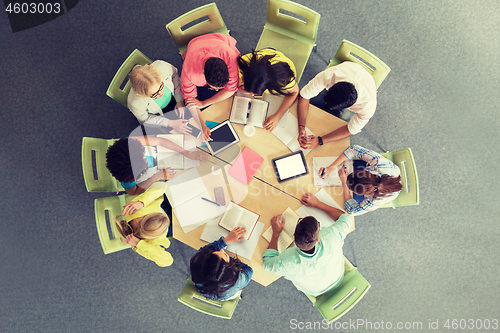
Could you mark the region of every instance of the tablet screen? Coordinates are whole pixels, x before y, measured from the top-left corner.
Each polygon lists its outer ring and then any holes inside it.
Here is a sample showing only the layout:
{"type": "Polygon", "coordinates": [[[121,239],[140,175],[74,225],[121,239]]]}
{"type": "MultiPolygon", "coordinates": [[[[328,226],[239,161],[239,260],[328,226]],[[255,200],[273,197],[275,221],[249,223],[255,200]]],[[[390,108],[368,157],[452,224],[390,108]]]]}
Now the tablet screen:
{"type": "Polygon", "coordinates": [[[278,180],[280,182],[288,180],[308,174],[308,170],[302,150],[294,153],[290,154],[274,159],[273,158],[273,163],[278,180]]]}
{"type": "Polygon", "coordinates": [[[214,155],[229,147],[238,142],[239,142],[239,138],[234,130],[231,125],[229,121],[225,121],[217,126],[211,130],[211,135],[212,141],[208,142],[211,151],[214,155]]]}

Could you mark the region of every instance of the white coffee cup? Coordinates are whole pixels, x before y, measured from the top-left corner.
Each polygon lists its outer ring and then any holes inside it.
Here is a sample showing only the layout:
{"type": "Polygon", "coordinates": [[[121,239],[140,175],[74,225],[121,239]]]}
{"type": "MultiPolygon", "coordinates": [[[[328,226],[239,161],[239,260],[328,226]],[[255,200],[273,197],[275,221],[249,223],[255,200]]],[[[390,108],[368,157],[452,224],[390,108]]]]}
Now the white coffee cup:
{"type": "Polygon", "coordinates": [[[243,131],[245,135],[245,136],[250,137],[254,135],[256,131],[254,126],[252,125],[246,125],[245,127],[244,125],[243,131]]]}

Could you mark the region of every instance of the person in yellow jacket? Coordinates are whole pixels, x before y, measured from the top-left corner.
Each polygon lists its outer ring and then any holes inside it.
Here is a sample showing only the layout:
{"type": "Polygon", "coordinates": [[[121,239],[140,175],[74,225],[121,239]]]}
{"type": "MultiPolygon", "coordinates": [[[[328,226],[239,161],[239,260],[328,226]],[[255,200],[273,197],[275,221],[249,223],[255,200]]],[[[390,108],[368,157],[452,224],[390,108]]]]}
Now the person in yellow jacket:
{"type": "Polygon", "coordinates": [[[157,189],[149,188],[141,194],[137,196],[131,201],[124,205],[122,215],[117,217],[116,223],[119,231],[126,239],[120,238],[122,242],[131,246],[137,253],[146,258],[155,262],[158,266],[163,267],[169,266],[173,263],[173,259],[170,253],[165,250],[171,245],[167,235],[170,223],[168,216],[164,213],[160,206],[164,198],[165,189],[157,189]]]}

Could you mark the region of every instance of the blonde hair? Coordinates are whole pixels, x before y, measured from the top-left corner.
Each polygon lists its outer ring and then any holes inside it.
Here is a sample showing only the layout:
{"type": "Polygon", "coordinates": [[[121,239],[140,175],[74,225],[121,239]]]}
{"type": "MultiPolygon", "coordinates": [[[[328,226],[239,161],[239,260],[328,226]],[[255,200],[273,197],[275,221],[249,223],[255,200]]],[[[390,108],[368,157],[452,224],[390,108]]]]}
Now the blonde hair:
{"type": "Polygon", "coordinates": [[[149,65],[136,65],[129,74],[130,83],[132,87],[138,96],[143,97],[148,97],[148,90],[154,83],[159,85],[162,81],[161,73],[159,69],[153,66],[149,65]]]}
{"type": "Polygon", "coordinates": [[[115,220],[118,230],[124,237],[133,233],[137,237],[141,239],[155,239],[159,237],[167,231],[170,224],[170,220],[166,214],[160,212],[148,214],[143,216],[138,223],[136,230],[132,229],[122,215],[117,216],[115,220]]]}

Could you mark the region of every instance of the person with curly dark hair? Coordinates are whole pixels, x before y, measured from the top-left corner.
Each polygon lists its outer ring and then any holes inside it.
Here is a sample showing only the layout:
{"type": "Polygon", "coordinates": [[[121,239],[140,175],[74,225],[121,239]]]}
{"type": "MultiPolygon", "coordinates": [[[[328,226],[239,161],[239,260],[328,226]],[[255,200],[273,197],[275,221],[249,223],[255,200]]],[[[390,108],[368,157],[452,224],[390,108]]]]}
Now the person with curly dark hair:
{"type": "Polygon", "coordinates": [[[242,227],[236,227],[226,236],[203,247],[194,255],[190,261],[191,278],[199,292],[206,297],[215,300],[227,300],[237,297],[239,292],[250,282],[253,274],[253,269],[238,259],[231,258],[224,249],[229,243],[242,241],[246,230],[242,227]]]}
{"type": "Polygon", "coordinates": [[[157,145],[177,152],[191,159],[200,160],[204,160],[209,157],[205,152],[199,151],[194,152],[186,150],[171,141],[167,139],[158,137],[136,136],[118,139],[113,145],[109,147],[106,156],[106,166],[110,172],[121,184],[127,193],[131,195],[138,194],[145,190],[153,183],[158,181],[171,179],[176,173],[165,169],[158,169],[157,162],[157,145]],[[145,147],[148,147],[148,153],[146,153],[145,147]]]}

